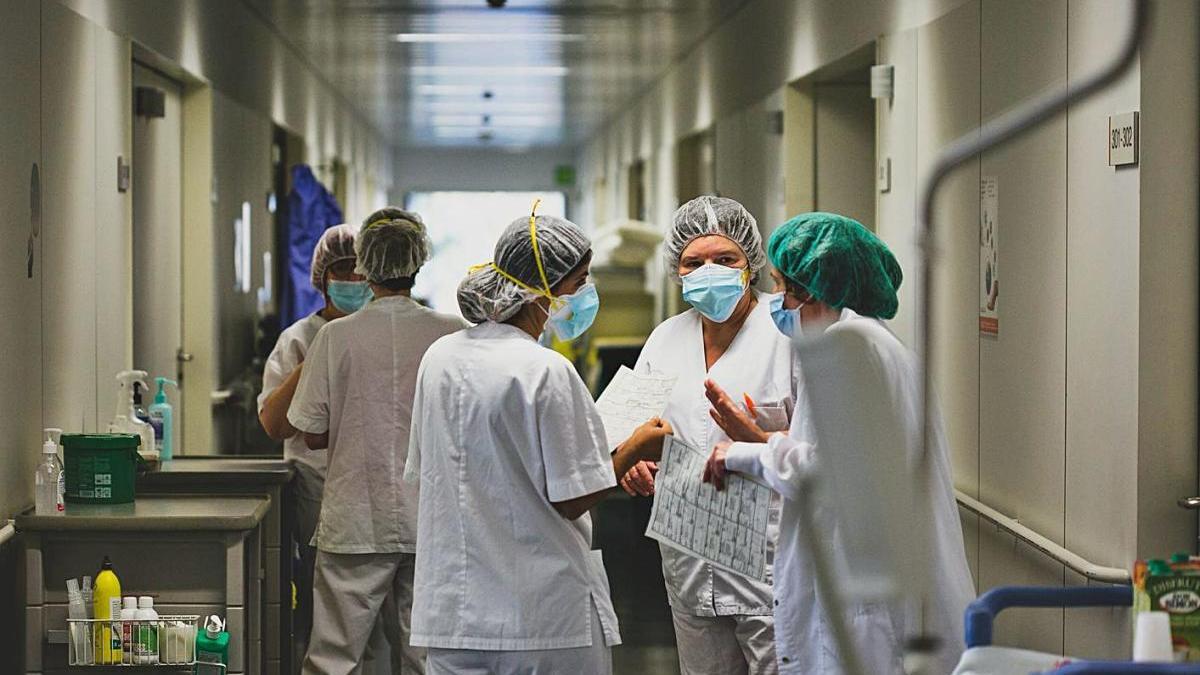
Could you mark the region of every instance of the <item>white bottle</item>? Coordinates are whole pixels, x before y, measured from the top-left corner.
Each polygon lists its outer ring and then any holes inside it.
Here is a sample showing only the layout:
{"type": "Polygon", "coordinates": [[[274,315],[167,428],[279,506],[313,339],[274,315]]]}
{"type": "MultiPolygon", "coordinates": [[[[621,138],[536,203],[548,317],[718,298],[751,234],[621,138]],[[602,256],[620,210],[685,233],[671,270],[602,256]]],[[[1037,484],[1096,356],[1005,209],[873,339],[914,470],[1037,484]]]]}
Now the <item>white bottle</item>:
{"type": "Polygon", "coordinates": [[[84,621],[88,618],[88,614],[78,580],[72,578],[67,580],[69,618],[78,621],[71,623],[69,665],[94,665],[94,656],[90,634],[90,626],[84,621]]]}
{"type": "Polygon", "coordinates": [[[62,464],[58,457],[57,446],[50,434],[55,430],[46,429],[47,439],[42,448],[42,457],[35,474],[35,515],[54,515],[63,514],[65,507],[64,497],[65,485],[65,477],[62,464]]]}
{"type": "Polygon", "coordinates": [[[121,651],[124,663],[132,663],[136,662],[135,654],[138,629],[136,623],[138,608],[138,598],[134,596],[126,596],[122,598],[123,604],[119,615],[121,636],[121,651]]]}
{"type": "Polygon", "coordinates": [[[136,617],[139,623],[137,633],[135,651],[135,661],[139,664],[159,664],[159,627],[158,623],[159,615],[153,607],[153,599],[149,596],[138,597],[136,617]]]}

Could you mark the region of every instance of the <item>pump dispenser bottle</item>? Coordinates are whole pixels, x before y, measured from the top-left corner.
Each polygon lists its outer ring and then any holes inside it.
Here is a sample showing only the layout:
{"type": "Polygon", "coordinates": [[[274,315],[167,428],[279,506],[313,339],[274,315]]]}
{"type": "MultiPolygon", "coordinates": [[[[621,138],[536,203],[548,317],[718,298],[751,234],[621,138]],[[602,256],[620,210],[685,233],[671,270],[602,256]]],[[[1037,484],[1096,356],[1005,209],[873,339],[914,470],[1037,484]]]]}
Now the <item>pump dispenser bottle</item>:
{"type": "Polygon", "coordinates": [[[173,458],[173,409],[166,396],[164,386],[168,384],[177,387],[177,382],[164,377],[155,378],[157,389],[153,403],[149,409],[149,422],[153,429],[158,452],[161,461],[167,461],[173,458]]]}
{"type": "Polygon", "coordinates": [[[35,474],[35,515],[54,515],[63,513],[65,509],[64,497],[65,485],[65,477],[62,464],[58,457],[57,446],[54,437],[55,432],[61,433],[60,429],[45,428],[46,439],[42,447],[42,457],[35,474]]]}

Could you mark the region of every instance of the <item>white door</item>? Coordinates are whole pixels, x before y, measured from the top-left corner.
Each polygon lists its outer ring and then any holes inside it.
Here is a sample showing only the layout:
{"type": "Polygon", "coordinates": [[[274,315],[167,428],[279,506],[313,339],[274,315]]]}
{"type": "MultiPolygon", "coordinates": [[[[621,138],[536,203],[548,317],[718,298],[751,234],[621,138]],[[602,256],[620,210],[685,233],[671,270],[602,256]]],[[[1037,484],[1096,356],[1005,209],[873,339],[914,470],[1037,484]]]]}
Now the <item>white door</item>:
{"type": "MultiPolygon", "coordinates": [[[[150,387],[154,387],[153,377],[164,376],[180,381],[179,394],[167,391],[174,410],[173,444],[177,452],[180,448],[184,388],[178,358],[182,344],[182,253],[181,233],[182,213],[182,89],[179,83],[141,64],[133,63],[134,96],[139,87],[161,92],[163,97],[163,116],[146,116],[135,107],[133,119],[133,351],[135,367],[150,372],[150,387]]],[[[149,407],[153,396],[153,390],[145,396],[144,406],[149,407]]]]}

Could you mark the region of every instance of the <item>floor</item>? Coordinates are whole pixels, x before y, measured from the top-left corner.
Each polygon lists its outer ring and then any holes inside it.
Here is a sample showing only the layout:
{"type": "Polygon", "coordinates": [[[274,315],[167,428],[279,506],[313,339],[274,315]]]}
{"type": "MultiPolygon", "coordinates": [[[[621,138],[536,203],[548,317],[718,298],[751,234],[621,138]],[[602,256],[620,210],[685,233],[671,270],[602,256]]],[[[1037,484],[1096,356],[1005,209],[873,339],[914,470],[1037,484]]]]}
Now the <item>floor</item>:
{"type": "Polygon", "coordinates": [[[613,675],[675,675],[679,673],[672,623],[661,573],[661,560],[656,542],[644,536],[652,501],[648,498],[631,498],[622,493],[604,501],[593,511],[594,531],[594,546],[602,550],[609,577],[613,602],[619,620],[623,644],[613,649],[613,675]]]}

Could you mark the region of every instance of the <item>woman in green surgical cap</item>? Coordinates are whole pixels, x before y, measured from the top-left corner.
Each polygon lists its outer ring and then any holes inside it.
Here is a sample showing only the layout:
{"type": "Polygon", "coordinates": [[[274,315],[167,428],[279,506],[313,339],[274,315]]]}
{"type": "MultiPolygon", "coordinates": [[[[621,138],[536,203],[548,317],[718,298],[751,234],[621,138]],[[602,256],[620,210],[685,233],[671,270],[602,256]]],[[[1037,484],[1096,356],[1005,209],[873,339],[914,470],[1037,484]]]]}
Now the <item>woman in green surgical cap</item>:
{"type": "MultiPolygon", "coordinates": [[[[793,218],[773,232],[767,247],[777,294],[771,298],[772,318],[781,332],[792,338],[853,329],[866,338],[888,384],[889,405],[900,411],[904,434],[911,438],[921,438],[921,374],[913,354],[890,332],[882,320],[894,317],[898,308],[897,292],[902,280],[901,268],[886,245],[857,221],[836,214],[810,213],[793,218]]],[[[774,572],[776,648],[782,674],[843,672],[843,665],[832,639],[811,573],[811,555],[799,533],[801,492],[806,477],[823,458],[811,425],[806,423],[808,401],[801,386],[790,432],[772,434],[762,443],[760,434],[745,431],[753,424],[722,390],[709,391],[716,418],[735,442],[718,444],[709,458],[703,479],[721,488],[727,471],[749,474],[767,483],[785,498],[774,572]]],[[[936,581],[934,593],[924,601],[924,629],[945,641],[937,655],[941,673],[952,671],[962,651],[962,615],[974,592],[953,492],[949,459],[940,417],[935,419],[931,445],[924,449],[926,461],[920,463],[925,489],[913,493],[929,495],[928,502],[916,505],[917,516],[932,524],[933,537],[929,568],[919,571],[936,581]]],[[[858,646],[864,673],[903,673],[901,640],[922,630],[920,608],[902,604],[871,603],[848,608],[852,640],[858,646]]],[[[837,520],[827,509],[818,508],[814,516],[821,532],[836,532],[837,520]]]]}

